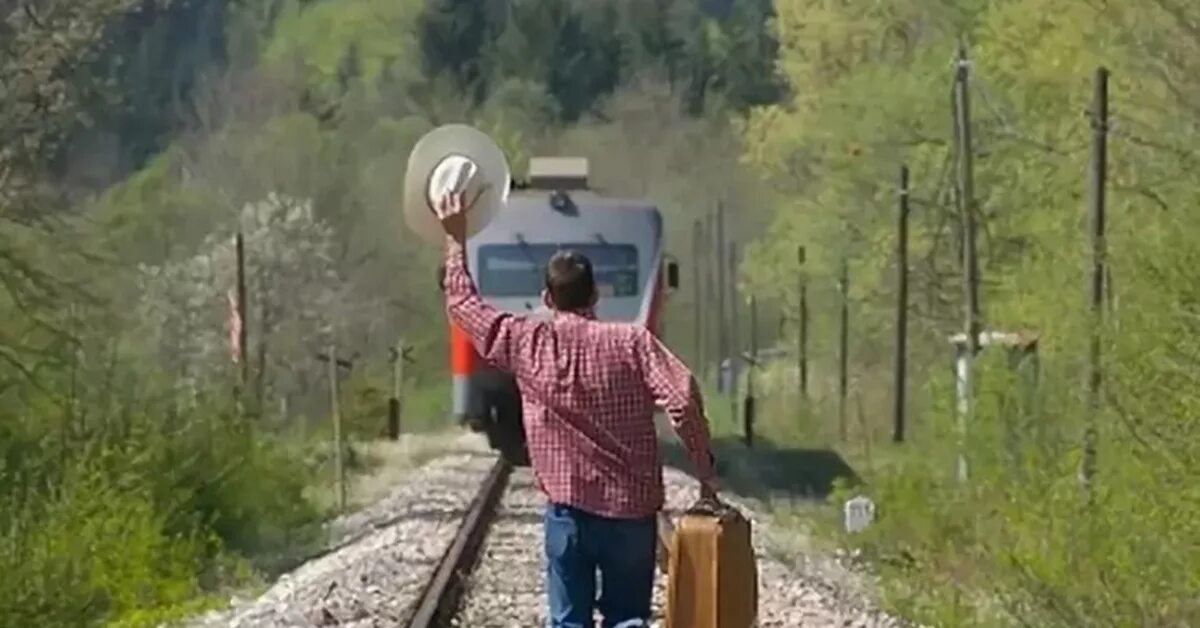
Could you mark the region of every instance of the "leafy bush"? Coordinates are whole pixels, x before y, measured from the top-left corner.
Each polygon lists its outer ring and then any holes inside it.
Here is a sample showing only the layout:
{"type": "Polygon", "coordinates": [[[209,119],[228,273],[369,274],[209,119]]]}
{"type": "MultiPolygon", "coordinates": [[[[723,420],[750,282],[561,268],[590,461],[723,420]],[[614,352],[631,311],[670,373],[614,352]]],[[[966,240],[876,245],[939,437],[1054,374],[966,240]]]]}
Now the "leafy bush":
{"type": "Polygon", "coordinates": [[[0,625],[78,625],[85,617],[96,620],[122,618],[135,623],[168,609],[192,609],[203,591],[244,578],[247,571],[237,567],[237,556],[248,557],[262,568],[269,568],[278,556],[303,550],[313,540],[318,513],[302,495],[312,476],[289,445],[251,429],[216,408],[176,415],[171,422],[161,422],[152,405],[115,414],[113,421],[82,438],[69,442],[66,450],[48,446],[44,439],[35,450],[27,440],[22,456],[10,449],[0,479],[0,491],[8,505],[0,519],[0,625]]]}
{"type": "Polygon", "coordinates": [[[16,626],[78,626],[82,618],[115,617],[135,609],[174,605],[192,598],[199,591],[196,578],[209,541],[199,529],[186,534],[169,532],[166,518],[156,506],[148,479],[128,472],[113,476],[95,461],[82,461],[67,468],[60,483],[36,497],[17,504],[0,536],[0,624],[16,626]]]}

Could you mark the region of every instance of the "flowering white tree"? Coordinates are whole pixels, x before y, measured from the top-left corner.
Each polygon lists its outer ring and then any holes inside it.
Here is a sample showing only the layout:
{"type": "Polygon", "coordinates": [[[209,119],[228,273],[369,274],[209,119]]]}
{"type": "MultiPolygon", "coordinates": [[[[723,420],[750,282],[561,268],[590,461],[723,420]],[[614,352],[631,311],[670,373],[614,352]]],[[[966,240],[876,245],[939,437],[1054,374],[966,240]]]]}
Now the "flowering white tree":
{"type": "MultiPolygon", "coordinates": [[[[345,317],[355,310],[345,306],[349,292],[336,271],[334,256],[335,234],[330,227],[315,218],[311,202],[273,193],[264,200],[244,206],[239,217],[244,240],[246,289],[246,321],[249,339],[246,353],[251,369],[250,391],[265,399],[306,393],[323,376],[322,365],[312,358],[349,322],[345,317]]],[[[229,380],[234,370],[230,342],[230,296],[236,296],[236,252],[234,236],[226,232],[208,237],[196,255],[173,263],[142,269],[142,298],[138,315],[154,339],[164,366],[185,392],[229,380]]]]}

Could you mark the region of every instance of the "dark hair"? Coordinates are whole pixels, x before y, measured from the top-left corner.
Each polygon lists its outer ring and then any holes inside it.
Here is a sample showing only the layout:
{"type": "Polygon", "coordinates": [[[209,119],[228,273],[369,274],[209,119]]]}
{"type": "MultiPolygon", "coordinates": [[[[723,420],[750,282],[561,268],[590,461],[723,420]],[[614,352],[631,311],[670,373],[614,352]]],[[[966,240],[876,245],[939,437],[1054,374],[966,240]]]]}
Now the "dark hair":
{"type": "Polygon", "coordinates": [[[592,265],[588,257],[576,252],[567,250],[556,252],[549,261],[546,272],[546,286],[555,309],[562,311],[575,311],[583,309],[591,305],[595,290],[592,265]]]}

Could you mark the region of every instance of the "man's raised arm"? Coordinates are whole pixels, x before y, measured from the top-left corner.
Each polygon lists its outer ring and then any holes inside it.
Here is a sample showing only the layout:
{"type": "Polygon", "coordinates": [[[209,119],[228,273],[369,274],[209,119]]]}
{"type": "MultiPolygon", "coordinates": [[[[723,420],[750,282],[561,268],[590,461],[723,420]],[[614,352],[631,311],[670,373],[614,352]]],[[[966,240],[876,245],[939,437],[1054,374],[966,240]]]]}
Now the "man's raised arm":
{"type": "Polygon", "coordinates": [[[518,353],[521,335],[529,331],[531,321],[513,314],[496,309],[481,298],[468,271],[465,245],[448,237],[443,285],[446,299],[446,310],[451,322],[459,327],[470,338],[476,349],[483,358],[501,370],[512,372],[518,367],[518,353]]]}
{"type": "Polygon", "coordinates": [[[443,278],[447,314],[451,322],[460,328],[471,340],[476,349],[483,358],[500,369],[512,373],[520,366],[518,356],[520,341],[523,335],[532,331],[533,322],[492,307],[481,298],[468,271],[466,247],[466,214],[463,206],[464,194],[448,194],[437,201],[434,209],[447,235],[446,244],[445,274],[443,278]]]}
{"type": "Polygon", "coordinates": [[[658,406],[666,412],[674,429],[683,442],[696,469],[698,478],[707,489],[715,486],[715,461],[711,452],[710,436],[699,386],[686,365],[674,355],[650,331],[646,330],[637,335],[637,353],[643,377],[658,406]]]}

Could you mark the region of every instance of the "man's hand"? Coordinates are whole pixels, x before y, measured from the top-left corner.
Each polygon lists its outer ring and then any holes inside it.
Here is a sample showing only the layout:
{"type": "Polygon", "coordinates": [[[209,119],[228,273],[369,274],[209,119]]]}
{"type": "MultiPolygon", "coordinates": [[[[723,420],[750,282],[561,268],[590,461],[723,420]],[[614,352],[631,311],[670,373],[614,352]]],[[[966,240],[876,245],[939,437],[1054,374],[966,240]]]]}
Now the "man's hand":
{"type": "Polygon", "coordinates": [[[446,194],[435,203],[434,211],[448,237],[457,244],[463,244],[466,238],[467,224],[467,210],[464,206],[465,191],[456,193],[451,192],[446,194]]]}

